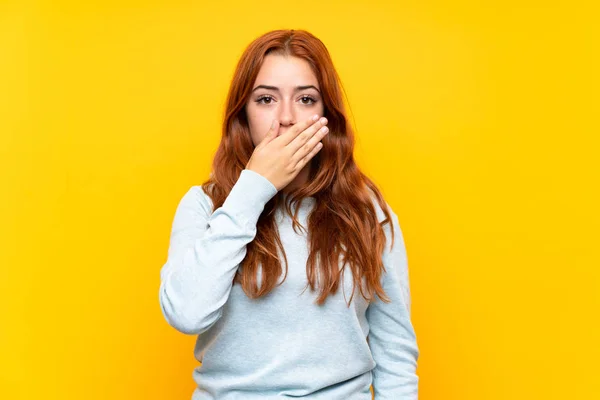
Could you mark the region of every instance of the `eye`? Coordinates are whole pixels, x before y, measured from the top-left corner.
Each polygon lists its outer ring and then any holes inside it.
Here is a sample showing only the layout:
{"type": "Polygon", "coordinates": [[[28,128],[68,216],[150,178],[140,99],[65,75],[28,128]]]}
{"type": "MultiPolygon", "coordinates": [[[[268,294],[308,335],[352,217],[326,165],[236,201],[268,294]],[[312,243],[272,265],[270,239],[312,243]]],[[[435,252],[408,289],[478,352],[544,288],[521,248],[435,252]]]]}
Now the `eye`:
{"type": "MultiPolygon", "coordinates": [[[[268,95],[263,95],[261,96],[255,100],[256,103],[266,105],[270,105],[274,99],[273,98],[272,96],[268,95]]],[[[307,105],[311,105],[316,104],[317,100],[311,96],[305,95],[300,98],[302,104],[307,105]]]]}
{"type": "Polygon", "coordinates": [[[304,96],[300,99],[304,100],[307,99],[311,102],[309,103],[304,103],[302,104],[310,105],[316,103],[316,99],[315,99],[310,96],[304,96]]]}
{"type": "Polygon", "coordinates": [[[261,104],[270,104],[271,99],[272,101],[272,96],[264,95],[262,96],[260,96],[256,101],[256,103],[261,104]],[[267,103],[261,102],[264,100],[269,100],[269,102],[267,103]]]}

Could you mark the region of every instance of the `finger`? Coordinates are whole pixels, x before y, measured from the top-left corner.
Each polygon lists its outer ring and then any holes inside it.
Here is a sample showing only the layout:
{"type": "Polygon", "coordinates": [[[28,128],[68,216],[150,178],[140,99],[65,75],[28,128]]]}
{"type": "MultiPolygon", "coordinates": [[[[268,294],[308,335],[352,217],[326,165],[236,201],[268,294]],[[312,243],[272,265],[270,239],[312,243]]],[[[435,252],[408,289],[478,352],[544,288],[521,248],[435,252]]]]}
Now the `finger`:
{"type": "Polygon", "coordinates": [[[301,133],[305,131],[307,128],[316,123],[319,119],[318,113],[312,117],[304,121],[300,122],[295,125],[284,134],[280,136],[283,146],[287,146],[291,142],[301,133]]]}
{"type": "Polygon", "coordinates": [[[298,170],[302,169],[318,152],[322,149],[323,145],[320,141],[316,146],[314,146],[310,153],[303,157],[297,165],[296,163],[295,169],[298,170]]]}
{"type": "MultiPolygon", "coordinates": [[[[325,132],[328,130],[323,131],[319,129],[325,129],[325,125],[327,122],[327,118],[321,118],[315,123],[306,129],[298,135],[288,144],[288,148],[292,155],[294,154],[306,144],[315,134],[325,132]]],[[[311,150],[313,146],[309,146],[306,153],[299,155],[302,157],[311,150]]]]}
{"type": "Polygon", "coordinates": [[[279,121],[276,119],[274,119],[269,130],[266,135],[262,140],[260,144],[260,145],[264,146],[278,136],[279,126],[279,121]]]}
{"type": "Polygon", "coordinates": [[[324,126],[319,126],[319,124],[315,124],[300,135],[288,146],[293,160],[299,160],[306,156],[328,133],[329,131],[328,127],[324,126]]]}

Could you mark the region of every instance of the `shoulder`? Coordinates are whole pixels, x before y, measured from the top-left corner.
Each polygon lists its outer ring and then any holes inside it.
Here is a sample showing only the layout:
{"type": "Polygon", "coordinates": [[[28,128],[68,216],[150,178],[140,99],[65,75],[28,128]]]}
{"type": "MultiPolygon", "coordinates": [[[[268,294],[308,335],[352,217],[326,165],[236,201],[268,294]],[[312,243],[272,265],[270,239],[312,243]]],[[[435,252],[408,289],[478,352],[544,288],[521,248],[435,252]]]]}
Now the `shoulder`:
{"type": "Polygon", "coordinates": [[[386,242],[390,245],[386,245],[386,252],[388,251],[399,250],[404,251],[405,244],[404,241],[404,234],[400,224],[399,218],[393,207],[384,198],[383,203],[389,213],[390,219],[384,223],[382,222],[387,219],[374,193],[372,194],[372,201],[376,212],[378,224],[382,224],[382,228],[386,237],[386,242]]]}
{"type": "MultiPolygon", "coordinates": [[[[377,219],[380,224],[381,222],[387,218],[375,194],[371,190],[370,192],[371,196],[371,200],[376,213],[377,219]]],[[[397,223],[398,217],[391,205],[387,201],[382,195],[383,204],[387,209],[393,222],[397,223]]]]}
{"type": "Polygon", "coordinates": [[[178,208],[184,208],[193,210],[205,215],[209,215],[212,214],[213,208],[213,204],[211,199],[205,191],[201,185],[191,185],[183,194],[180,200],[178,208]]]}

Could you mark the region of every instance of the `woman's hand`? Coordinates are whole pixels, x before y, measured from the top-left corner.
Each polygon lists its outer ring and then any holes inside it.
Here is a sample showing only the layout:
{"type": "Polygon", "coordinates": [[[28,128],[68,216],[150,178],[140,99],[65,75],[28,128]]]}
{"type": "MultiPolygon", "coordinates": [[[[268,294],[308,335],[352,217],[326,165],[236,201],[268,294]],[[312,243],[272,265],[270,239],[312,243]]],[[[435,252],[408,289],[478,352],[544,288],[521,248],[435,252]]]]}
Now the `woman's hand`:
{"type": "Polygon", "coordinates": [[[245,168],[258,173],[270,181],[279,191],[290,183],[302,169],[318,152],[322,147],[321,140],[329,131],[326,125],[328,121],[324,117],[319,119],[316,115],[309,119],[295,125],[282,135],[278,137],[279,123],[276,119],[265,137],[255,149],[248,163],[245,168]]]}

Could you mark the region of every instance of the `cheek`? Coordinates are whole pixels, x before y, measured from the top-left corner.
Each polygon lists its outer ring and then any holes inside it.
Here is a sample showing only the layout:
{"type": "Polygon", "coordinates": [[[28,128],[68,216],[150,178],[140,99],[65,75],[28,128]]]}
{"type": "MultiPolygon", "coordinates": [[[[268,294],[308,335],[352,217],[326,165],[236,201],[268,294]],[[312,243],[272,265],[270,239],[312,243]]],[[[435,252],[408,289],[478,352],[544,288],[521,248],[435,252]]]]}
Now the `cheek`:
{"type": "Polygon", "coordinates": [[[248,114],[250,133],[255,146],[259,144],[266,135],[271,126],[272,118],[268,113],[256,111],[250,111],[248,114]]]}

